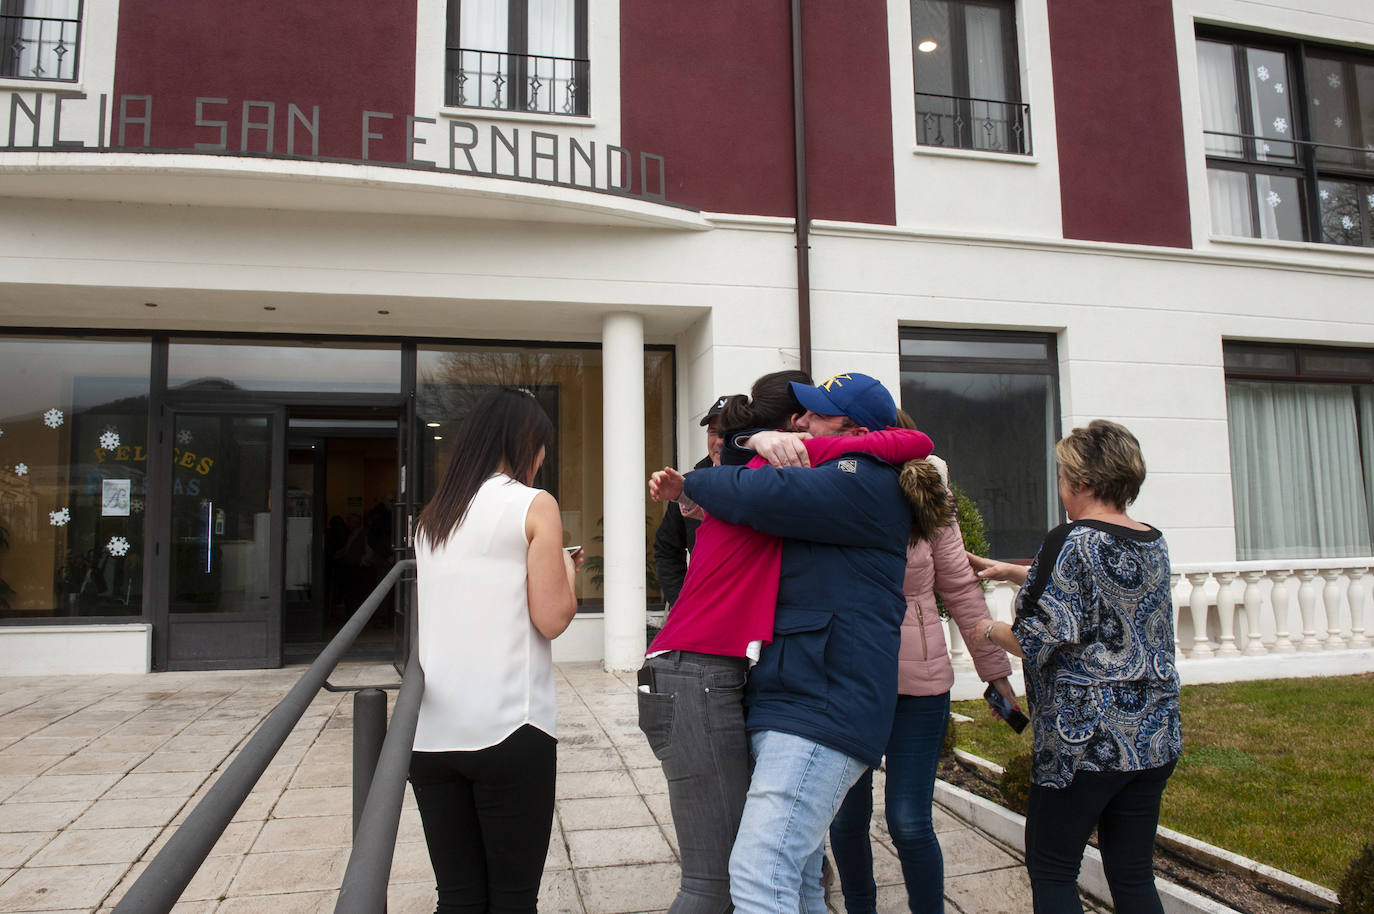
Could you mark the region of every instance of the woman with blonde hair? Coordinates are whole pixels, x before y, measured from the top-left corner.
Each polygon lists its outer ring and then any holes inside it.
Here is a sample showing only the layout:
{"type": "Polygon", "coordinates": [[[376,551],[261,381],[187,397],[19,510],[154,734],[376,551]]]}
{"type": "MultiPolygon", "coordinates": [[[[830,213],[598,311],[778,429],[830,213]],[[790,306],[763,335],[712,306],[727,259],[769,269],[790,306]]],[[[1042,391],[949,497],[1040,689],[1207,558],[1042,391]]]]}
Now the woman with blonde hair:
{"type": "Polygon", "coordinates": [[[1137,439],[1120,424],[1100,419],[1074,431],[1054,446],[1059,468],[1059,493],[1070,521],[1049,533],[1030,568],[969,556],[984,578],[1019,583],[1014,623],[994,622],[985,625],[981,638],[1023,658],[1034,733],[1031,783],[1026,822],[1026,859],[1036,914],[1083,911],[1076,883],[1084,848],[1094,828],[1117,914],[1160,914],[1163,909],[1153,881],[1153,846],[1163,790],[1181,752],[1179,681],[1175,660],[1169,554],[1162,532],[1126,515],[1145,478],[1145,465],[1137,439]]]}

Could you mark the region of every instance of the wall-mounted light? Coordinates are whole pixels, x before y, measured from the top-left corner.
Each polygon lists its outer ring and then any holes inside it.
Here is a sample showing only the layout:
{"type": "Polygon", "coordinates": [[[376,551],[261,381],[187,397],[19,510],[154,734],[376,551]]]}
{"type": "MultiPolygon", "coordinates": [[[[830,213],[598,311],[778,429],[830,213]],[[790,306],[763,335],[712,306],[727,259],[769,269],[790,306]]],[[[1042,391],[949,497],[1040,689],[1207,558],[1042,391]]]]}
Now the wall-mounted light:
{"type": "Polygon", "coordinates": [[[439,435],[434,435],[432,440],[440,441],[438,440],[443,440],[443,436],[439,435]]]}
{"type": "Polygon", "coordinates": [[[436,421],[431,421],[426,423],[427,427],[434,428],[438,428],[442,424],[436,421]]]}
{"type": "Polygon", "coordinates": [[[934,51],[938,48],[937,42],[927,39],[927,40],[920,42],[917,47],[918,50],[923,53],[930,53],[934,51]]]}

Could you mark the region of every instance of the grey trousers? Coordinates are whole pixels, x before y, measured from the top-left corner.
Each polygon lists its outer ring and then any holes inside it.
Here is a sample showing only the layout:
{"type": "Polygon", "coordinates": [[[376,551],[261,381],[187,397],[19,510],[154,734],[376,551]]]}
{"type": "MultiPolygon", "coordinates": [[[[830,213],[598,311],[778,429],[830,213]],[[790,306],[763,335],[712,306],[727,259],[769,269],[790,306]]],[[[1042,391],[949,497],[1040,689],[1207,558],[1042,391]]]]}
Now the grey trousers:
{"type": "Polygon", "coordinates": [[[682,874],[681,887],[668,914],[723,914],[732,910],[729,877],[729,860],[749,787],[752,765],[744,721],[743,694],[747,673],[747,659],[673,651],[646,660],[638,693],[639,723],[664,771],[679,846],[682,874]]]}

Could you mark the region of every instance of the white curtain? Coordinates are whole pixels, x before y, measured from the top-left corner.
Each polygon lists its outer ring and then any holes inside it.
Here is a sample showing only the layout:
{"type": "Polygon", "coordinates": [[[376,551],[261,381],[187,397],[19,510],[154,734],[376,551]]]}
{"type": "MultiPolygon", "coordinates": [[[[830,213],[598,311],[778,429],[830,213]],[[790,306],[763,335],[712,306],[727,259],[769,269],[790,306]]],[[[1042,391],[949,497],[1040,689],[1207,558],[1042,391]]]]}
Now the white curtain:
{"type": "Polygon", "coordinates": [[[1247,237],[1251,235],[1250,202],[1248,187],[1249,176],[1243,172],[1219,169],[1209,169],[1207,173],[1209,202],[1212,231],[1220,235],[1247,237]]]}
{"type": "MultiPolygon", "coordinates": [[[[970,4],[964,7],[967,48],[969,95],[975,98],[1001,101],[1009,99],[1004,56],[1002,9],[970,4]]],[[[1016,148],[1007,138],[1012,114],[1007,105],[972,102],[973,147],[1003,151],[1016,148]]]]}
{"type": "Polygon", "coordinates": [[[19,78],[74,79],[78,54],[76,21],[79,10],[79,0],[24,0],[21,8],[21,19],[17,34],[19,49],[15,72],[19,78]],[[73,20],[73,22],[61,22],[52,20],[73,20]]]}
{"type": "Polygon", "coordinates": [[[1370,519],[1366,485],[1369,469],[1362,465],[1354,395],[1349,385],[1227,381],[1227,402],[1238,556],[1242,560],[1297,558],[1338,558],[1370,554],[1370,519]]]}
{"type": "Polygon", "coordinates": [[[576,57],[576,5],[574,0],[528,0],[527,52],[532,57],[527,66],[531,77],[527,108],[575,114],[578,94],[585,88],[576,85],[576,73],[570,58],[576,57]]]}

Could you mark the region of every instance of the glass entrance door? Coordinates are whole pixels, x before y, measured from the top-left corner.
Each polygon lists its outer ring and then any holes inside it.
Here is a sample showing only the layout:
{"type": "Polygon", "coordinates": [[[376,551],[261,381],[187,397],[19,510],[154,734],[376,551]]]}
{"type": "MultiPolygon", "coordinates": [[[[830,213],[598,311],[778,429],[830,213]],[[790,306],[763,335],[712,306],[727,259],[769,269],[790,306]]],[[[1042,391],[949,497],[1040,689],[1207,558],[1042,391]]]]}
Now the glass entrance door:
{"type": "Polygon", "coordinates": [[[162,441],[172,452],[168,570],[167,669],[225,669],[280,666],[281,660],[281,605],[284,568],[285,448],[283,410],[267,408],[255,410],[174,409],[169,414],[162,441]]]}

